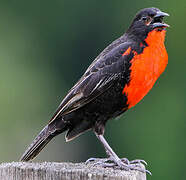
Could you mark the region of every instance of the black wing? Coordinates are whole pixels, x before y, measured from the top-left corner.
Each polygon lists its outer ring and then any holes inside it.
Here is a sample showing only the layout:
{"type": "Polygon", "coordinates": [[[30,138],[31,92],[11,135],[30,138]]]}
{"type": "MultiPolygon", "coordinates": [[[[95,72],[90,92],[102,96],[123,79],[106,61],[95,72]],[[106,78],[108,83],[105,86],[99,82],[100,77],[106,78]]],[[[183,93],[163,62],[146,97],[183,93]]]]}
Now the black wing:
{"type": "Polygon", "coordinates": [[[59,106],[54,115],[50,121],[53,121],[58,115],[62,115],[67,114],[85,105],[90,102],[94,99],[99,96],[104,92],[108,90],[113,84],[114,80],[121,75],[121,74],[129,69],[129,62],[131,58],[127,55],[123,55],[125,51],[129,48],[131,44],[128,42],[124,43],[122,43],[112,49],[104,55],[100,56],[92,63],[79,81],[73,86],[59,106]]]}

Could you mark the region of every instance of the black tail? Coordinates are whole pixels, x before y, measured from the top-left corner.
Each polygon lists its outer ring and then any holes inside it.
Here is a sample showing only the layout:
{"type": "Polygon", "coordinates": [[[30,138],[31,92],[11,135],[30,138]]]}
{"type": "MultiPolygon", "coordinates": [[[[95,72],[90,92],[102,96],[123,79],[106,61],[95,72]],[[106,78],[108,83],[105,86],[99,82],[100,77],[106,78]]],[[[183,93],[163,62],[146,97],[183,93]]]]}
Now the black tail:
{"type": "Polygon", "coordinates": [[[50,142],[52,138],[61,133],[67,130],[67,128],[65,124],[62,120],[59,123],[59,119],[58,121],[52,122],[48,125],[44,127],[44,128],[34,140],[27,149],[22,156],[20,160],[23,161],[28,161],[32,159],[37,156],[42,149],[50,142]],[[57,125],[59,126],[56,126],[57,125]]]}

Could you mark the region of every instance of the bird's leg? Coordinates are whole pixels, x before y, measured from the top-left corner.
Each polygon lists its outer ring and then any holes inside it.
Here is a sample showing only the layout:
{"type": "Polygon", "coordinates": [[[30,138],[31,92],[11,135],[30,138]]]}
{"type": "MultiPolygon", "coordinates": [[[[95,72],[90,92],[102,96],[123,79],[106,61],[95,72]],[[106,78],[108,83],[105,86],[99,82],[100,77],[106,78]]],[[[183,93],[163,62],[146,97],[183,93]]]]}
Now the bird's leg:
{"type": "Polygon", "coordinates": [[[105,139],[103,135],[99,135],[96,133],[95,133],[97,137],[103,145],[107,154],[109,157],[109,159],[106,159],[107,161],[110,160],[114,163],[109,163],[105,161],[101,161],[95,164],[100,164],[104,167],[119,167],[120,169],[129,170],[137,170],[145,173],[146,172],[150,174],[152,174],[147,170],[143,170],[145,169],[140,168],[139,163],[141,163],[141,162],[145,164],[146,164],[146,162],[142,160],[135,160],[130,162],[129,160],[125,158],[121,159],[120,159],[112,149],[105,139]]]}
{"type": "Polygon", "coordinates": [[[121,161],[125,163],[126,164],[137,164],[142,163],[146,165],[147,165],[146,161],[139,159],[130,161],[126,158],[124,158],[120,159],[112,149],[105,139],[103,135],[97,135],[96,133],[97,138],[100,140],[104,147],[107,154],[109,158],[108,160],[111,160],[115,162],[117,161],[121,161]]]}
{"type": "Polygon", "coordinates": [[[112,149],[105,139],[103,135],[99,135],[96,133],[95,133],[97,137],[100,141],[104,147],[107,155],[108,155],[109,159],[115,162],[117,162],[121,161],[114,151],[112,149]]]}
{"type": "MultiPolygon", "coordinates": [[[[126,163],[122,162],[122,161],[116,154],[112,149],[105,139],[103,135],[99,135],[96,133],[95,133],[97,137],[100,141],[104,147],[107,155],[108,155],[109,159],[110,160],[115,163],[113,165],[113,166],[117,166],[116,165],[122,169],[129,170],[130,168],[128,166],[129,162],[126,163]]],[[[107,164],[103,164],[104,167],[106,167],[108,163],[107,164]]]]}

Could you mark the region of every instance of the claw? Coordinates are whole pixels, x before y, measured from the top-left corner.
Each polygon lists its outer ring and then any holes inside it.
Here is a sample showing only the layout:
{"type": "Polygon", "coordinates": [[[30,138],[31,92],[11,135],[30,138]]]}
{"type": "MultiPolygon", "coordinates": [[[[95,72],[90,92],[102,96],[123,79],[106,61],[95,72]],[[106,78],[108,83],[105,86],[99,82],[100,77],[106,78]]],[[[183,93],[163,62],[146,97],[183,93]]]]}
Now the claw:
{"type": "Polygon", "coordinates": [[[123,158],[120,160],[126,164],[130,164],[131,163],[127,158],[123,158]]]}
{"type": "Polygon", "coordinates": [[[122,169],[127,171],[130,170],[135,170],[139,171],[143,173],[147,173],[151,175],[152,175],[151,172],[145,169],[140,168],[140,164],[143,163],[145,165],[147,165],[146,161],[139,159],[130,161],[126,158],[119,159],[118,161],[114,161],[110,158],[90,158],[84,163],[86,164],[90,162],[93,162],[94,160],[93,166],[101,166],[105,168],[109,167],[110,168],[112,167],[116,169],[122,169]]]}
{"type": "Polygon", "coordinates": [[[131,167],[128,167],[132,170],[136,170],[141,172],[144,173],[148,173],[149,175],[153,175],[152,174],[149,170],[143,169],[136,164],[130,164],[129,166],[131,167]],[[133,166],[133,167],[132,168],[132,166],[133,166]]]}
{"type": "Polygon", "coordinates": [[[143,173],[149,173],[147,174],[152,175],[152,173],[148,170],[140,168],[137,164],[132,164],[128,165],[128,166],[130,170],[135,170],[139,171],[143,173]]]}
{"type": "Polygon", "coordinates": [[[111,161],[111,162],[113,161],[109,158],[90,158],[84,163],[87,164],[90,162],[93,162],[94,160],[95,164],[99,163],[97,164],[104,163],[111,161]]]}
{"type": "Polygon", "coordinates": [[[150,171],[146,170],[145,171],[145,172],[152,176],[152,173],[150,171]]]}
{"type": "Polygon", "coordinates": [[[130,161],[126,158],[123,158],[120,160],[126,164],[137,164],[144,163],[142,164],[147,165],[147,162],[145,160],[139,159],[134,160],[130,161]]]}
{"type": "Polygon", "coordinates": [[[110,167],[115,167],[117,165],[113,163],[105,163],[107,162],[103,163],[100,162],[100,163],[97,164],[100,165],[105,168],[110,167]]]}
{"type": "Polygon", "coordinates": [[[86,160],[85,164],[88,164],[89,162],[98,160],[100,158],[88,158],[90,159],[86,160]]]}
{"type": "Polygon", "coordinates": [[[147,166],[147,162],[145,160],[139,159],[134,160],[130,161],[130,164],[138,164],[142,163],[147,166]]]}

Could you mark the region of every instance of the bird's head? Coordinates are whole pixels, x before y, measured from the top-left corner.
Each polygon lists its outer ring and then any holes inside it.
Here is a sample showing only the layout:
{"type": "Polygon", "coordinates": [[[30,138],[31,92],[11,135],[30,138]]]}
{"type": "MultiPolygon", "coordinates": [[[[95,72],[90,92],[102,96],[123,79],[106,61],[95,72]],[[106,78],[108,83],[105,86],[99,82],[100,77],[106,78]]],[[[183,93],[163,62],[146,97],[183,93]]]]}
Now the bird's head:
{"type": "Polygon", "coordinates": [[[154,30],[162,32],[161,31],[166,29],[166,28],[170,26],[162,21],[165,16],[169,16],[170,15],[166,13],[161,11],[157,8],[147,8],[140,10],[136,15],[132,22],[132,23],[129,28],[127,32],[128,33],[137,37],[141,39],[145,39],[147,37],[148,33],[154,30]]]}

